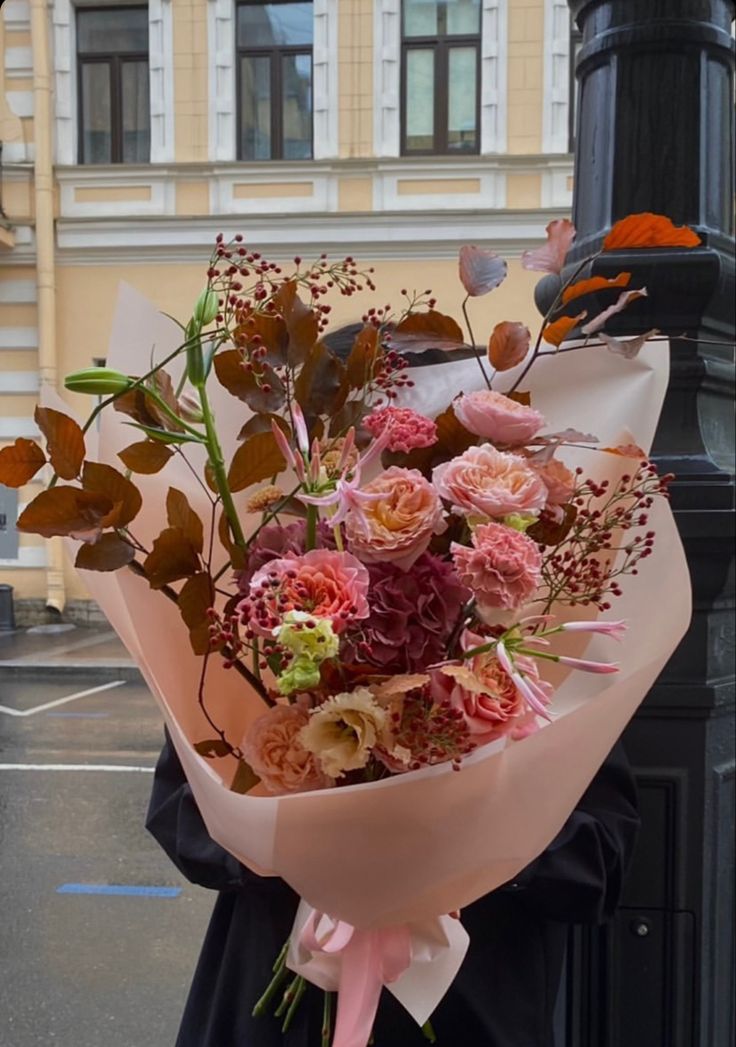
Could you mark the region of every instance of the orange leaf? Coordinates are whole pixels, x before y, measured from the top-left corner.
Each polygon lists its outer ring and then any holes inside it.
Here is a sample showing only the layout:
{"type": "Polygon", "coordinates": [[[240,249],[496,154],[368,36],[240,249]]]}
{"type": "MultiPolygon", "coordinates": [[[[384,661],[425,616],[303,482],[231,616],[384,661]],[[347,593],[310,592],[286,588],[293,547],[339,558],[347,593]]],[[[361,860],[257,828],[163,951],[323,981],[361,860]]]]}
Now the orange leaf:
{"type": "Polygon", "coordinates": [[[15,443],[0,450],[0,483],[12,488],[18,488],[29,482],[32,478],[46,462],[46,458],[42,449],[35,441],[23,438],[17,438],[15,443]]]}
{"type": "Polygon", "coordinates": [[[529,270],[553,273],[560,273],[564,265],[566,255],[569,250],[575,235],[575,227],[569,219],[559,219],[553,221],[546,226],[547,243],[540,247],[522,254],[522,268],[529,270]]]}
{"type": "Polygon", "coordinates": [[[142,507],[142,497],[137,487],[119,471],[107,464],[85,461],[82,478],[84,490],[106,496],[113,503],[120,506],[114,518],[108,522],[114,526],[124,526],[133,520],[142,507]]]}
{"type": "Polygon", "coordinates": [[[190,632],[190,641],[195,654],[204,655],[210,648],[208,611],[214,604],[215,597],[214,588],[210,575],[206,572],[198,572],[186,580],[179,593],[178,604],[181,615],[190,632]]]}
{"type": "Polygon", "coordinates": [[[571,300],[584,295],[607,289],[624,288],[628,286],[632,274],[628,272],[621,272],[614,278],[607,278],[600,276],[595,276],[575,283],[564,290],[561,301],[566,304],[571,300]]]}
{"type": "Polygon", "coordinates": [[[531,406],[532,400],[530,391],[515,390],[505,394],[507,398],[525,406],[531,406]]]}
{"type": "Polygon", "coordinates": [[[228,474],[228,484],[232,492],[237,492],[280,472],[285,468],[285,463],[272,432],[262,432],[249,437],[238,449],[233,457],[228,474]]]}
{"type": "Polygon", "coordinates": [[[74,479],[78,476],[84,459],[85,449],[84,437],[80,426],[69,416],[53,409],[37,406],[34,413],[34,418],[46,439],[49,457],[53,468],[62,479],[69,480],[74,479]]]}
{"type": "Polygon", "coordinates": [[[243,353],[236,349],[219,352],[214,358],[214,366],[218,380],[231,394],[244,402],[254,411],[266,411],[271,412],[278,409],[284,402],[284,386],[280,379],[268,364],[259,365],[258,379],[252,371],[245,370],[243,353]]]}
{"type": "Polygon", "coordinates": [[[669,217],[648,212],[628,216],[615,223],[603,242],[602,251],[628,248],[696,247],[702,242],[699,236],[687,227],[674,225],[669,217]]]}
{"type": "Polygon", "coordinates": [[[391,333],[391,347],[400,351],[419,352],[432,348],[450,350],[464,346],[464,340],[462,330],[453,318],[432,309],[425,312],[412,313],[399,323],[391,333]]]}
{"type": "Polygon", "coordinates": [[[548,343],[555,346],[559,346],[565,339],[572,329],[576,327],[579,322],[587,316],[587,312],[583,311],[574,317],[564,316],[546,326],[543,332],[543,339],[548,343]]]}
{"type": "Polygon", "coordinates": [[[203,524],[197,513],[192,510],[184,493],[172,487],[168,490],[166,502],[167,512],[167,519],[170,527],[179,528],[184,532],[192,545],[198,553],[202,553],[204,543],[203,524]]]}
{"type": "Polygon", "coordinates": [[[94,541],[98,537],[105,519],[114,507],[111,498],[97,492],[85,491],[77,487],[60,485],[42,492],[28,505],[18,519],[17,528],[20,532],[37,534],[43,537],[68,536],[94,541]]]}
{"type": "Polygon", "coordinates": [[[269,315],[262,313],[253,313],[244,317],[235,333],[237,345],[239,338],[244,338],[254,346],[261,345],[267,350],[264,360],[272,366],[281,366],[286,363],[289,337],[285,321],[281,316],[269,315]]]}
{"type": "Polygon", "coordinates": [[[497,324],[494,328],[489,341],[488,354],[491,364],[499,371],[504,371],[514,367],[524,359],[530,347],[531,337],[529,329],[521,323],[505,321],[497,324]]]}
{"type": "Polygon", "coordinates": [[[230,787],[231,791],[241,794],[246,794],[259,783],[261,779],[257,775],[246,761],[242,759],[238,761],[238,767],[230,787]]]}
{"type": "Polygon", "coordinates": [[[365,326],[357,335],[346,363],[347,379],[351,389],[362,389],[373,375],[374,366],[379,349],[379,339],[378,330],[371,324],[365,326]]]}
{"type": "Polygon", "coordinates": [[[281,286],[273,297],[274,304],[283,317],[289,335],[288,362],[293,366],[301,364],[319,337],[319,322],[316,313],[301,301],[297,293],[297,287],[295,281],[288,281],[281,286]]]}
{"type": "Polygon", "coordinates": [[[469,296],[482,296],[494,289],[504,280],[507,274],[507,265],[505,261],[493,252],[471,245],[465,245],[460,249],[459,258],[459,278],[469,296]]]}
{"type": "Polygon", "coordinates": [[[161,470],[173,454],[172,450],[163,443],[153,440],[144,440],[130,445],[118,454],[125,466],[133,472],[143,474],[154,474],[161,470]]]}
{"type": "Polygon", "coordinates": [[[185,533],[179,528],[167,528],[154,540],[153,547],[143,565],[151,588],[158,589],[171,582],[196,574],[200,568],[200,560],[185,533]]]}
{"type": "Polygon", "coordinates": [[[79,549],[75,562],[75,566],[82,569],[107,572],[117,570],[129,564],[134,558],[135,552],[132,546],[113,532],[106,532],[93,544],[85,544],[79,549]]]}

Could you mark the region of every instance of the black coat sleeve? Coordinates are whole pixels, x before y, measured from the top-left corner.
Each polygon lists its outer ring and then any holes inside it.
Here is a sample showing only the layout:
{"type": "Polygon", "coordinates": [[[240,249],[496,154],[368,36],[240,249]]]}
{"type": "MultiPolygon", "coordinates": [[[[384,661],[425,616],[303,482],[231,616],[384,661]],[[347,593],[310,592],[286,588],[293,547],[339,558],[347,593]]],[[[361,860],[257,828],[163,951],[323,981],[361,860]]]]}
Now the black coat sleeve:
{"type": "Polygon", "coordinates": [[[571,923],[600,923],[610,918],[620,900],[625,873],[631,857],[639,825],[636,786],[620,741],[611,752],[561,831],[544,853],[522,873],[511,887],[518,892],[519,898],[544,918],[571,923]]]}
{"type": "Polygon", "coordinates": [[[177,754],[167,731],[165,743],[157,763],[146,822],[146,827],[184,876],[191,882],[218,891],[239,890],[260,879],[211,839],[197,807],[177,754]]]}

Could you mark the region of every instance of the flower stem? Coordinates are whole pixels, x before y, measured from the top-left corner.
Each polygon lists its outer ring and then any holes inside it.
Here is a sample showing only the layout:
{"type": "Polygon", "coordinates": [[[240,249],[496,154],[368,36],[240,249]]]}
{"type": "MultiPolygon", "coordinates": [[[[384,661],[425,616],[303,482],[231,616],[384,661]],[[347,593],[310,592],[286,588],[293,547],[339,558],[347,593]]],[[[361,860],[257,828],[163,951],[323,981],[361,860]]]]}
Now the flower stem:
{"type": "Polygon", "coordinates": [[[266,1012],[266,1010],[289,972],[285,965],[286,956],[289,942],[287,941],[281,951],[273,967],[274,975],[265,991],[255,1005],[252,1012],[252,1017],[262,1017],[266,1012]]]}
{"type": "Polygon", "coordinates": [[[287,1032],[293,1020],[302,997],[306,989],[306,981],[303,977],[299,976],[297,980],[296,988],[282,1025],[282,1034],[287,1032]]]}
{"type": "Polygon", "coordinates": [[[307,506],[306,529],[306,551],[315,549],[317,542],[317,533],[318,511],[316,506],[309,504],[307,506]]]}
{"type": "Polygon", "coordinates": [[[325,991],[323,1003],[323,1016],[321,1034],[321,1047],[330,1047],[330,1043],[332,1035],[332,1021],[333,999],[332,993],[325,991]]]}
{"type": "Polygon", "coordinates": [[[474,355],[484,379],[484,380],[489,391],[492,387],[492,383],[486,371],[476,344],[471,326],[467,309],[468,296],[467,295],[462,304],[462,310],[470,338],[471,345],[473,349],[474,355]]]}
{"type": "Polygon", "coordinates": [[[300,985],[304,980],[301,975],[296,975],[288,985],[281,1001],[275,1012],[277,1018],[282,1017],[290,1008],[298,992],[300,985]]]}
{"type": "Polygon", "coordinates": [[[206,391],[205,382],[196,387],[200,401],[206,433],[206,445],[216,484],[235,544],[245,551],[247,545],[232,497],[232,493],[229,488],[223,455],[216,429],[214,418],[206,391]]]}
{"type": "Polygon", "coordinates": [[[437,1038],[431,1022],[429,1019],[422,1027],[421,1030],[423,1034],[428,1041],[433,1044],[437,1043],[437,1038]]]}

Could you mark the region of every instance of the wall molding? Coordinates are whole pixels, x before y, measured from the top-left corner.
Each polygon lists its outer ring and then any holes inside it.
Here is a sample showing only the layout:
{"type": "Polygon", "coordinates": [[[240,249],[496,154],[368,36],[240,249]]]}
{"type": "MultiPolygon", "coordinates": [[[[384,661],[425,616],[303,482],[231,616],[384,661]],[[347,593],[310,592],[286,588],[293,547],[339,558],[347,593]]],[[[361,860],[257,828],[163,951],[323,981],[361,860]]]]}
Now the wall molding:
{"type": "Polygon", "coordinates": [[[570,11],[566,0],[545,0],[544,11],[544,60],[542,116],[542,150],[546,153],[567,153],[569,145],[570,69],[570,11]]]}
{"type": "Polygon", "coordinates": [[[339,96],[338,53],[339,25],[338,0],[314,0],[313,83],[313,124],[314,160],[336,158],[339,154],[339,96]]]}
{"type": "Polygon", "coordinates": [[[373,70],[374,153],[376,157],[398,157],[400,153],[400,102],[401,10],[400,0],[374,0],[373,49],[374,57],[373,70]]]}
{"type": "MultiPolygon", "coordinates": [[[[294,213],[287,221],[274,220],[276,216],[263,212],[249,216],[246,223],[242,217],[220,217],[216,227],[228,237],[242,231],[251,247],[278,258],[324,250],[333,255],[355,254],[365,259],[454,259],[461,244],[470,242],[489,247],[511,259],[544,241],[546,224],[553,218],[566,216],[567,210],[510,211],[481,209],[438,212],[428,197],[425,210],[359,214],[294,213]]],[[[116,266],[122,264],[204,263],[213,244],[213,221],[208,217],[173,216],[164,218],[114,219],[60,219],[57,224],[57,258],[60,265],[116,266]]]]}

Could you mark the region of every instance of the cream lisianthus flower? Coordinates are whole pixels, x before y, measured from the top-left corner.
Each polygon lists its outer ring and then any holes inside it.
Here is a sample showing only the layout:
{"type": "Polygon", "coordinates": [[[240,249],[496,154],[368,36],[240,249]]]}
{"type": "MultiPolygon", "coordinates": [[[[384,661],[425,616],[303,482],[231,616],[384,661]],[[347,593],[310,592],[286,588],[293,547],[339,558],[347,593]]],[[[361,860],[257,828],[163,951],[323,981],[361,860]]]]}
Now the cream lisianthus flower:
{"type": "Polygon", "coordinates": [[[376,701],[369,688],[361,687],[350,693],[344,692],[330,698],[312,711],[308,724],[301,730],[299,738],[301,745],[316,756],[324,772],[333,778],[341,777],[346,771],[359,769],[367,765],[372,750],[380,740],[387,725],[387,713],[376,701]]]}

